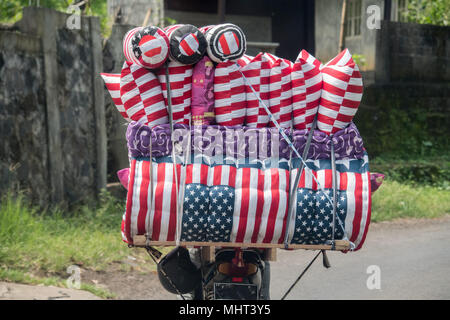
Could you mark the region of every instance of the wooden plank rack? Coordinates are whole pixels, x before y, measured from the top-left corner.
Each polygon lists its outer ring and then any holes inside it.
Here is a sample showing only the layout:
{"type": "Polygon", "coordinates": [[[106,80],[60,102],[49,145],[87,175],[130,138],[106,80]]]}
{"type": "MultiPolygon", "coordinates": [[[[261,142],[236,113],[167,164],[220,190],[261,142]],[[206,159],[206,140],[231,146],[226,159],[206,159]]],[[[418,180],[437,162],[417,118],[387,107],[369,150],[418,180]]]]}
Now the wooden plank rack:
{"type": "MultiPolygon", "coordinates": [[[[182,246],[193,247],[229,247],[252,248],[268,249],[273,248],[285,248],[283,243],[279,244],[267,243],[243,243],[221,242],[187,242],[181,241],[180,244],[182,246]]],[[[151,241],[147,242],[147,239],[145,235],[136,235],[133,239],[133,245],[137,247],[144,247],[148,245],[153,246],[175,246],[177,242],[173,241],[151,241]]],[[[313,245],[305,244],[289,244],[288,249],[322,250],[332,250],[332,246],[328,244],[313,245]]],[[[339,251],[351,250],[350,242],[346,240],[335,240],[335,246],[334,250],[339,251]]]]}

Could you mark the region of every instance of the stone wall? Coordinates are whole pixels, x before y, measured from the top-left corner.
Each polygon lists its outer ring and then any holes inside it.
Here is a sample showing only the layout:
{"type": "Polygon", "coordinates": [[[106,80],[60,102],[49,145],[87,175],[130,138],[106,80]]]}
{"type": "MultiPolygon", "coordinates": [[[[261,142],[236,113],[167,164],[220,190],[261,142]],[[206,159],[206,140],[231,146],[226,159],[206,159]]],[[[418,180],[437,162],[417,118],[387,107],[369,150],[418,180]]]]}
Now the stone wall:
{"type": "Polygon", "coordinates": [[[377,36],[377,55],[376,80],[383,83],[392,82],[450,82],[450,27],[386,21],[382,21],[380,29],[377,36]]]}
{"type": "MultiPolygon", "coordinates": [[[[114,104],[109,93],[106,89],[104,91],[105,99],[106,126],[108,134],[108,182],[117,182],[116,172],[121,169],[129,166],[128,153],[126,145],[126,134],[127,122],[120,114],[114,104]]],[[[124,62],[123,48],[122,43],[124,35],[135,26],[122,24],[115,24],[112,28],[111,36],[104,42],[103,53],[103,72],[110,73],[120,73],[124,62]]]]}
{"type": "Polygon", "coordinates": [[[446,83],[405,83],[374,84],[365,87],[362,102],[354,120],[364,140],[365,145],[371,157],[381,156],[386,157],[397,157],[410,159],[416,157],[438,157],[449,154],[450,102],[450,92],[446,83]]]}
{"type": "Polygon", "coordinates": [[[4,140],[0,149],[0,188],[3,192],[11,188],[25,190],[35,202],[44,205],[51,203],[77,203],[95,197],[100,189],[106,187],[106,138],[104,104],[104,87],[99,74],[102,70],[102,42],[98,17],[81,18],[80,30],[66,28],[66,22],[69,15],[44,8],[28,7],[24,9],[22,20],[17,23],[12,30],[0,30],[0,44],[2,48],[0,63],[0,125],[1,135],[4,140]]]}
{"type": "Polygon", "coordinates": [[[20,188],[31,192],[32,200],[43,204],[49,200],[49,189],[48,145],[47,141],[44,82],[44,64],[40,39],[36,37],[15,32],[1,30],[0,35],[0,135],[2,139],[0,146],[0,190],[1,194],[12,188],[20,188]]]}

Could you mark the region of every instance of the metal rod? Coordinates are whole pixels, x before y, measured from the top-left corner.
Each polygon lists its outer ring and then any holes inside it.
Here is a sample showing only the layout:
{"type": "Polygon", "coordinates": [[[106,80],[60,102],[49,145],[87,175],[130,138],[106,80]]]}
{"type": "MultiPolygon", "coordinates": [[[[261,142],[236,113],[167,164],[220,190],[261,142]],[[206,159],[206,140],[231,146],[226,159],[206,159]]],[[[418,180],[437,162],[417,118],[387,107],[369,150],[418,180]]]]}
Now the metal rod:
{"type": "Polygon", "coordinates": [[[296,280],[287,291],[283,296],[281,299],[282,300],[284,300],[288,294],[289,294],[294,287],[303,276],[313,263],[321,253],[321,251],[319,251],[313,259],[303,271],[296,280]]]}

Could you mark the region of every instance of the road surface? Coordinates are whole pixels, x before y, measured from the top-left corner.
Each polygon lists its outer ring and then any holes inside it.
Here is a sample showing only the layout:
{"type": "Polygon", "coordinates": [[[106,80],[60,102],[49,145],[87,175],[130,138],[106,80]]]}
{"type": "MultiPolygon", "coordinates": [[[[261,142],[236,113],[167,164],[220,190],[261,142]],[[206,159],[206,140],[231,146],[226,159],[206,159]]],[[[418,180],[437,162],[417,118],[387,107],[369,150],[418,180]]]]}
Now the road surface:
{"type": "MultiPolygon", "coordinates": [[[[288,296],[287,299],[450,299],[450,215],[443,218],[428,220],[405,220],[373,224],[371,226],[364,246],[360,251],[344,254],[337,252],[330,252],[328,256],[332,267],[328,269],[323,268],[321,256],[319,257],[288,296]],[[380,289],[369,290],[367,286],[367,280],[371,275],[371,281],[375,275],[372,270],[369,275],[366,270],[370,266],[378,266],[380,273],[380,289]]],[[[316,253],[311,251],[300,250],[292,252],[278,250],[277,262],[273,262],[271,266],[271,298],[279,300],[316,253]]],[[[369,281],[372,288],[376,282],[369,281]]]]}

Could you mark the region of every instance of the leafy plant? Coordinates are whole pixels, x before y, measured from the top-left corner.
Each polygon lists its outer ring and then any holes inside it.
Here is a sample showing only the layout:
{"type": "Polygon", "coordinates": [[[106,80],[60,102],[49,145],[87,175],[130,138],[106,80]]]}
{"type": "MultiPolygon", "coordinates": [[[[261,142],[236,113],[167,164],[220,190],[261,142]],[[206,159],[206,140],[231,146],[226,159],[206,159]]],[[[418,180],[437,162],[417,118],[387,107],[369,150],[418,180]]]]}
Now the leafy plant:
{"type": "MultiPolygon", "coordinates": [[[[107,0],[88,0],[84,1],[76,0],[40,0],[39,6],[53,9],[67,13],[68,6],[80,4],[81,13],[84,15],[99,16],[101,23],[102,33],[107,34],[110,30],[110,20],[107,13],[107,0]]],[[[5,23],[14,23],[22,18],[22,12],[23,8],[30,5],[34,6],[38,5],[38,1],[34,0],[33,1],[27,0],[9,0],[0,2],[0,22],[5,23]]]]}
{"type": "Polygon", "coordinates": [[[364,55],[360,54],[353,54],[352,57],[354,61],[360,68],[365,66],[366,62],[366,57],[364,55]]]}
{"type": "Polygon", "coordinates": [[[449,26],[450,6],[450,0],[410,0],[408,4],[408,9],[406,13],[405,12],[408,23],[409,22],[424,24],[429,24],[445,26],[449,26]]]}

